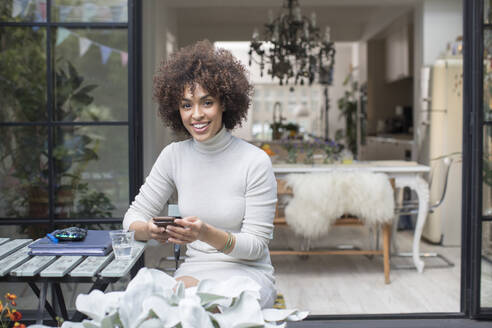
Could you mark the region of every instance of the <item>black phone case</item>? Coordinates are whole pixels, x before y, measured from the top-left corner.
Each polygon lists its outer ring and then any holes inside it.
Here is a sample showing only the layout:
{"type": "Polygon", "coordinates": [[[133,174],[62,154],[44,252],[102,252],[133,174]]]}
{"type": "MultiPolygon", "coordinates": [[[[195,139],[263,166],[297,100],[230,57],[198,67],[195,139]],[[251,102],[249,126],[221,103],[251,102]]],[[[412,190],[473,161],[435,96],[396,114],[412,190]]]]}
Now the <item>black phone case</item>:
{"type": "Polygon", "coordinates": [[[175,226],[179,226],[173,221],[176,219],[181,217],[175,217],[167,216],[165,217],[157,217],[153,218],[154,224],[158,226],[159,227],[163,227],[165,228],[169,225],[175,226]]]}

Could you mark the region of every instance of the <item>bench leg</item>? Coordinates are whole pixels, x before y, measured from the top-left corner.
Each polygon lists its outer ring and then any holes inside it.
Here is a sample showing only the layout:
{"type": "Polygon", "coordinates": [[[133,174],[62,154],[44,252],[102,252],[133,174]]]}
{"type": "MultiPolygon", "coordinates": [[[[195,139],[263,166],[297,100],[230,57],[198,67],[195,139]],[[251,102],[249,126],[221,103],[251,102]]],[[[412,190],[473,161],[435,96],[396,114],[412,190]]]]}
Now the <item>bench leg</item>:
{"type": "Polygon", "coordinates": [[[46,296],[48,288],[48,283],[43,281],[42,286],[41,293],[40,293],[38,306],[36,318],[36,324],[43,324],[44,310],[46,303],[46,296]]]}
{"type": "Polygon", "coordinates": [[[63,293],[61,289],[61,287],[59,283],[53,283],[53,285],[52,286],[55,292],[58,305],[60,309],[61,314],[63,319],[67,321],[68,319],[69,321],[68,313],[64,299],[63,293]]]}
{"type": "MultiPolygon", "coordinates": [[[[55,311],[51,305],[46,299],[46,292],[48,291],[45,291],[44,296],[40,295],[43,293],[39,289],[34,282],[29,282],[28,284],[31,288],[32,290],[39,299],[38,310],[38,315],[41,310],[40,311],[39,306],[41,302],[41,298],[44,297],[44,309],[46,309],[53,319],[54,320],[56,320],[56,316],[57,316],[55,311]]],[[[39,314],[37,318],[38,320],[39,318],[39,314]]]]}
{"type": "Polygon", "coordinates": [[[383,229],[383,249],[384,267],[385,283],[388,284],[390,283],[390,245],[391,229],[391,225],[389,224],[383,224],[382,231],[383,229]]]}

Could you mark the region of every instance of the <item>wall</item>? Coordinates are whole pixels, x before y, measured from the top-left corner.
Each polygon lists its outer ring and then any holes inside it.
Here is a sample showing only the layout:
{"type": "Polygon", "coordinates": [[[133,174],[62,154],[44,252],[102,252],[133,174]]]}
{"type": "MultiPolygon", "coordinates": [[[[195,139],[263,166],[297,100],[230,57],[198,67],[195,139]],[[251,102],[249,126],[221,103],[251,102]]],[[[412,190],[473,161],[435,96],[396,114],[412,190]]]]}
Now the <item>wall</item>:
{"type": "Polygon", "coordinates": [[[175,138],[171,130],[164,126],[157,113],[157,106],[153,100],[152,95],[152,91],[153,77],[161,61],[167,57],[177,47],[176,32],[176,20],[175,9],[167,8],[165,2],[160,0],[147,0],[142,2],[143,28],[142,34],[143,38],[142,43],[143,49],[142,53],[143,61],[142,65],[143,121],[144,147],[143,151],[144,161],[144,176],[147,176],[152,166],[163,147],[170,143],[175,138]]]}
{"type": "MultiPolygon", "coordinates": [[[[329,137],[334,139],[337,129],[345,129],[345,120],[340,118],[340,111],[337,104],[339,98],[341,98],[344,94],[345,90],[347,90],[348,86],[343,86],[343,82],[348,75],[352,66],[358,66],[354,62],[355,48],[355,44],[351,42],[337,42],[335,45],[336,52],[335,57],[335,64],[334,69],[333,84],[328,88],[328,92],[330,101],[330,106],[328,118],[329,126],[329,137]]],[[[358,72],[357,69],[354,73],[355,77],[357,77],[358,72]]]]}
{"type": "Polygon", "coordinates": [[[444,53],[447,44],[455,40],[457,36],[462,35],[462,0],[427,0],[423,2],[422,22],[423,26],[423,66],[432,65],[438,57],[444,53]]]}

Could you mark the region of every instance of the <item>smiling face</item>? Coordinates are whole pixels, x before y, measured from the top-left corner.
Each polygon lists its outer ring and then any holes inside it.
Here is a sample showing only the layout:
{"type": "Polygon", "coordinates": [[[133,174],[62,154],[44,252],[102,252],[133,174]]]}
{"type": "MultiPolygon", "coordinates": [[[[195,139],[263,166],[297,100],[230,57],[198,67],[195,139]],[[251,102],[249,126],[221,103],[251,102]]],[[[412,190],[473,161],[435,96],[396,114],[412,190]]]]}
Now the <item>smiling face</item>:
{"type": "Polygon", "coordinates": [[[196,84],[194,92],[192,94],[190,87],[185,87],[183,98],[181,101],[179,110],[183,125],[195,140],[202,142],[211,138],[217,134],[222,127],[222,118],[223,110],[218,98],[212,96],[198,84],[196,84]]]}

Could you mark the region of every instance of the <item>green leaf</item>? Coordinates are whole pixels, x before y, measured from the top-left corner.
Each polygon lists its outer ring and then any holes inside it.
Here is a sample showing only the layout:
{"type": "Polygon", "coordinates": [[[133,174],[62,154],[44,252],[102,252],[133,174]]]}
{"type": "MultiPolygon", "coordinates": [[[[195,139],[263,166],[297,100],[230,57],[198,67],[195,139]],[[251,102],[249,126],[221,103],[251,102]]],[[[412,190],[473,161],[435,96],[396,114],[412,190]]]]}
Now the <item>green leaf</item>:
{"type": "Polygon", "coordinates": [[[82,93],[87,94],[98,87],[97,85],[87,85],[83,87],[78,91],[78,93],[82,93]]]}
{"type": "Polygon", "coordinates": [[[78,93],[74,95],[73,95],[71,99],[72,103],[74,101],[78,103],[86,106],[92,103],[94,98],[84,93],[78,93]]]}

